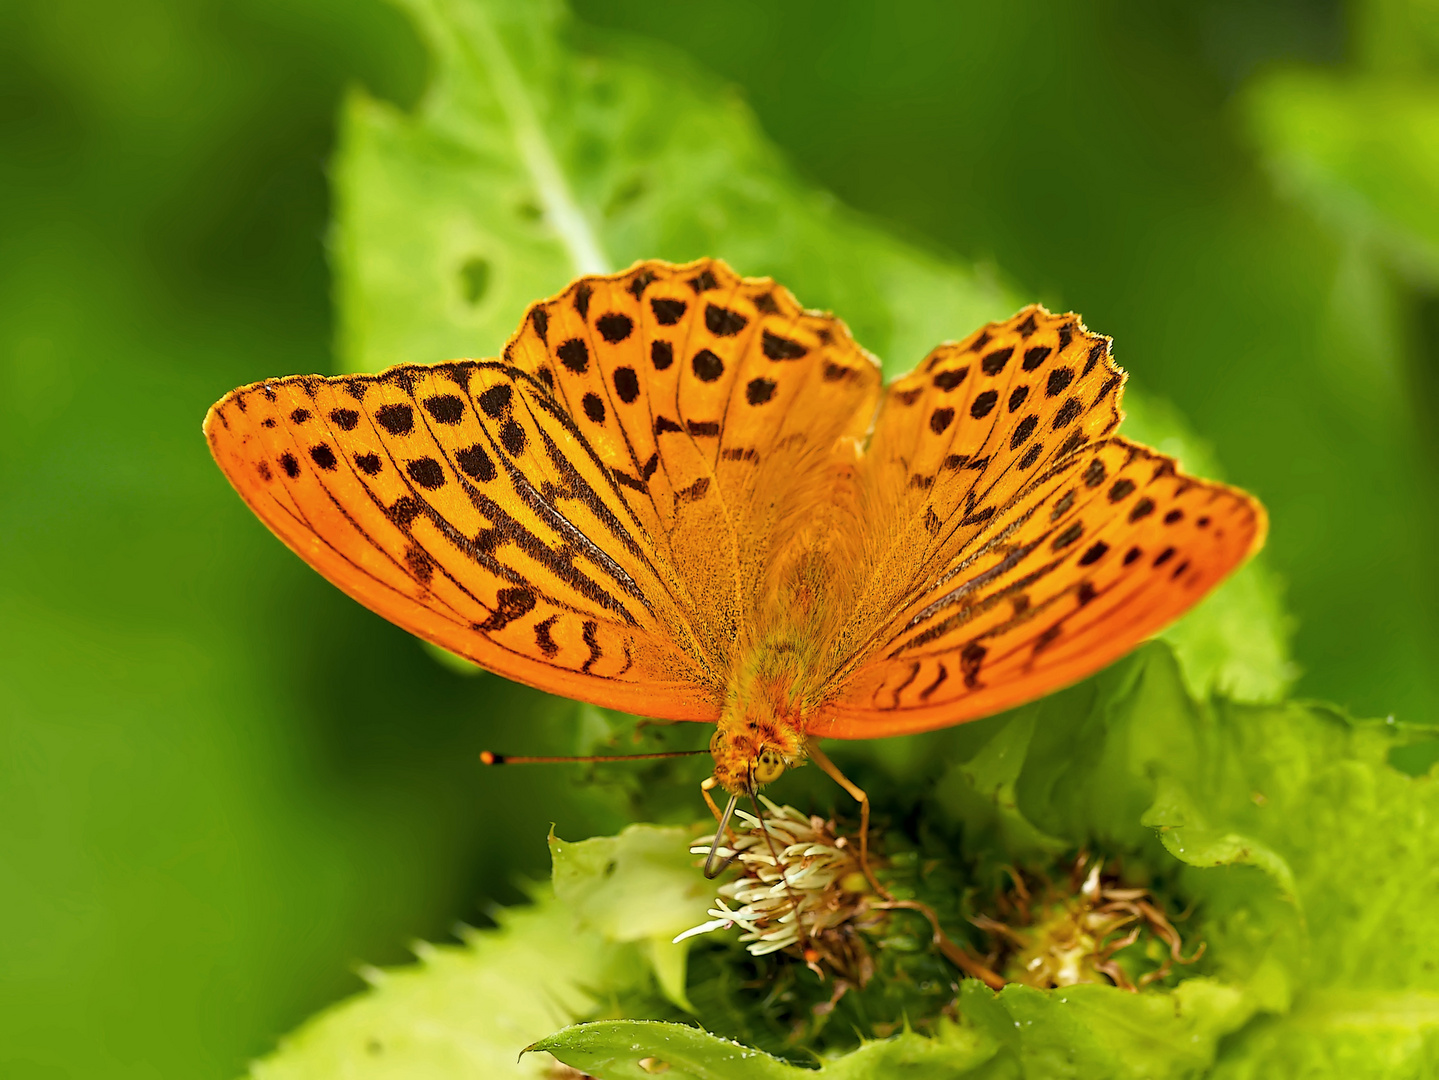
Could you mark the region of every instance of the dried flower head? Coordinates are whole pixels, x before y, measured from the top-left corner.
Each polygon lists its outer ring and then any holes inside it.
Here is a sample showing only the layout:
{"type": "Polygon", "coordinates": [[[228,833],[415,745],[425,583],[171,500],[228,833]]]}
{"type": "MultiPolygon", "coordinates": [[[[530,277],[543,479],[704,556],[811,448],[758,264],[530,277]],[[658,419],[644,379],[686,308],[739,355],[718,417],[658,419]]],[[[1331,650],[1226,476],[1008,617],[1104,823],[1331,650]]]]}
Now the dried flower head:
{"type": "Polygon", "coordinates": [[[1108,982],[1130,991],[1168,976],[1174,964],[1192,964],[1204,951],[1203,943],[1188,959],[1182,955],[1183,946],[1178,932],[1148,889],[1124,884],[1117,873],[1105,867],[1103,860],[1081,852],[1072,865],[1067,881],[1057,886],[1047,879],[1010,869],[1012,884],[996,896],[997,919],[980,914],[971,921],[990,934],[994,947],[987,964],[1009,980],[1043,988],[1066,986],[1087,982],[1108,982]],[[1137,960],[1145,966],[1154,965],[1134,980],[1119,962],[1118,953],[1138,943],[1142,948],[1137,960]]]}
{"type": "MultiPolygon", "coordinates": [[[[873,961],[859,933],[877,925],[886,915],[862,871],[855,846],[845,837],[837,836],[833,822],[760,797],[769,815],[764,821],[737,809],[729,843],[715,854],[734,861],[741,871],[738,877],[720,886],[715,906],[708,911],[712,919],[681,934],[674,941],[734,926],[740,927],[749,952],[757,956],[787,950],[801,957],[822,976],[825,966],[847,982],[863,986],[873,972],[873,961]]],[[[696,855],[710,855],[710,844],[702,843],[689,848],[696,855]]]]}

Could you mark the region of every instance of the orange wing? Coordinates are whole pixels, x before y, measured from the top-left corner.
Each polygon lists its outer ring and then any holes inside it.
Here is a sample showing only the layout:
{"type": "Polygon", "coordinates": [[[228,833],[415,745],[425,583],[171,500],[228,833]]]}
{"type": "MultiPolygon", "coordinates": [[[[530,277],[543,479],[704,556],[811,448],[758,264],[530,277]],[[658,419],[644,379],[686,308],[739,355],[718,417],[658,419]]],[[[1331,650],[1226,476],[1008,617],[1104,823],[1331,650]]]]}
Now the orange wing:
{"type": "Polygon", "coordinates": [[[1123,374],[1109,359],[1109,340],[1091,335],[1074,315],[1053,316],[1037,306],[932,354],[918,370],[890,387],[862,467],[868,576],[857,586],[853,613],[834,639],[828,698],[810,727],[819,736],[858,738],[913,732],[974,719],[1032,699],[1098,671],[1184,612],[1262,544],[1266,519],[1258,502],[1236,489],[1183,476],[1171,459],[1111,434],[1119,422],[1123,374]]]}
{"type": "Polygon", "coordinates": [[[766,584],[777,555],[792,535],[795,515],[829,493],[836,446],[865,436],[878,402],[882,378],[877,362],[854,343],[842,321],[802,309],[789,292],[768,279],[742,279],[720,261],[704,259],[684,266],[649,261],[611,278],[582,278],[555,299],[536,305],[506,350],[507,358],[551,387],[557,403],[574,417],[581,436],[616,478],[627,516],[639,524],[653,549],[681,582],[688,624],[709,669],[728,677],[766,599],[766,584]]]}
{"type": "Polygon", "coordinates": [[[581,700],[671,719],[715,720],[723,702],[737,637],[790,491],[819,474],[837,437],[862,434],[878,396],[879,371],[836,320],[805,312],[772,281],[740,279],[720,263],[704,261],[686,266],[650,262],[613,277],[580,279],[556,299],[533,306],[501,360],[397,367],[375,377],[294,377],[240,388],[213,407],[204,425],[216,460],[249,506],[293,550],[348,594],[408,630],[508,677],[581,700]]]}

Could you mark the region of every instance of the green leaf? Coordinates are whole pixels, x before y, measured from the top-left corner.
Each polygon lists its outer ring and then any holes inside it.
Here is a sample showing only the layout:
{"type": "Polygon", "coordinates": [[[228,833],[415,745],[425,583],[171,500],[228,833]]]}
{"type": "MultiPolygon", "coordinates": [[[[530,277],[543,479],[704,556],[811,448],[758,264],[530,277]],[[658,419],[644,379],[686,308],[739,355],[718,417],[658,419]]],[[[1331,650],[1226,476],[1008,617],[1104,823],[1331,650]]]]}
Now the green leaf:
{"type": "Polygon", "coordinates": [[[636,823],[614,837],[600,837],[569,843],[551,833],[549,838],[555,895],[574,910],[580,920],[612,942],[641,941],[657,934],[674,934],[704,920],[712,886],[695,871],[695,858],[687,850],[697,830],[636,823]]]}
{"type": "Polygon", "coordinates": [[[567,1027],[531,1045],[527,1050],[548,1052],[564,1063],[599,1080],[646,1080],[658,1072],[678,1080],[787,1080],[812,1074],[754,1049],[715,1036],[692,1026],[652,1021],[608,1020],[567,1027]]]}
{"type": "Polygon", "coordinates": [[[1263,1019],[1238,1033],[1226,1046],[1210,1076],[1216,1080],[1298,1080],[1302,1078],[1334,1077],[1346,1080],[1418,1080],[1439,1074],[1439,994],[1392,991],[1317,992],[1308,995],[1288,1017],[1263,1019]]]}
{"type": "Polygon", "coordinates": [[[907,1032],[885,1040],[869,1042],[849,1054],[825,1061],[819,1069],[801,1068],[697,1028],[671,1023],[613,1020],[568,1027],[530,1046],[531,1050],[545,1050],[572,1067],[603,1080],[647,1080],[659,1071],[669,1080],[855,1080],[901,1076],[915,1080],[941,1080],[968,1075],[989,1062],[997,1048],[995,1042],[974,1030],[947,1023],[935,1039],[907,1032]]]}
{"type": "Polygon", "coordinates": [[[690,941],[673,942],[675,935],[706,920],[713,894],[711,885],[697,871],[688,849],[697,832],[692,829],[635,824],[614,837],[600,837],[578,842],[562,841],[551,832],[549,843],[553,864],[553,883],[556,896],[573,910],[581,923],[613,942],[642,942],[659,984],[668,998],[686,1011],[694,1011],[685,993],[685,959],[690,941]]]}
{"type": "Polygon", "coordinates": [[[1182,1077],[1201,1072],[1213,1062],[1218,1039],[1239,1027],[1254,1010],[1239,989],[1199,977],[1185,981],[1170,993],[1130,993],[1112,986],[1088,984],[1046,991],[1012,983],[997,994],[973,979],[963,984],[960,1001],[963,1015],[988,1033],[1019,1061],[1023,1076],[1036,1078],[1101,1077],[1125,1078],[1182,1077]]]}
{"type": "Polygon", "coordinates": [[[555,1027],[556,1020],[592,1014],[612,986],[630,984],[645,977],[637,948],[607,943],[597,934],[576,933],[573,911],[553,897],[542,895],[534,905],[501,912],[497,930],[466,931],[463,946],[418,946],[419,963],[409,968],[367,972],[371,990],[319,1014],[281,1042],[280,1049],[252,1066],[254,1080],[327,1080],[340,1076],[358,1080],[398,1077],[427,1080],[480,1076],[488,1078],[540,1078],[549,1075],[549,1064],[541,1057],[516,1058],[525,1045],[555,1027]]]}
{"type": "Polygon", "coordinates": [[[952,816],[965,822],[974,838],[971,842],[975,850],[991,846],[1000,859],[1059,854],[1070,846],[1065,840],[1049,835],[1038,828],[1018,809],[1015,784],[1025,764],[1038,712],[1033,706],[1017,710],[1010,722],[1001,726],[973,757],[955,764],[952,768],[957,775],[941,779],[937,785],[936,800],[952,816]]]}
{"type": "Polygon", "coordinates": [[[475,677],[487,674],[485,669],[461,656],[427,641],[421,641],[421,645],[425,652],[442,667],[451,672],[469,677],[475,677]]]}
{"type": "MultiPolygon", "coordinates": [[[[1087,702],[1082,687],[1043,703],[1039,726],[1016,782],[1017,810],[1039,828],[1076,838],[1094,837],[1119,850],[1146,851],[1138,826],[1155,830],[1167,853],[1188,867],[1179,878],[1180,893],[1199,906],[1192,926],[1209,947],[1204,966],[1247,1000],[1224,1005],[1230,1019],[1257,1008],[1289,1015],[1260,1022],[1253,1036],[1225,1044],[1222,1059],[1242,1076],[1251,1054],[1275,1065],[1299,1041],[1311,1043],[1297,1061],[1340,1060],[1366,1040],[1374,1058],[1413,1069],[1430,1058],[1439,1024],[1439,943],[1432,931],[1439,915],[1439,787],[1432,774],[1410,777],[1388,763],[1396,748],[1427,745],[1428,731],[1385,722],[1357,722],[1330,708],[1302,704],[1246,705],[1219,700],[1201,707],[1188,700],[1177,667],[1165,649],[1153,645],[1099,679],[1087,702]],[[1356,1004],[1367,998],[1376,1004],[1371,1013],[1356,1004]]],[[[1152,872],[1162,873],[1165,861],[1151,850],[1143,855],[1152,872]]],[[[1174,991],[1192,993],[1193,978],[1174,991]]]]}
{"type": "Polygon", "coordinates": [[[580,37],[558,3],[503,5],[461,0],[403,0],[433,55],[430,86],[412,116],[356,90],[346,104],[334,177],[337,211],[334,245],[342,357],[353,370],[373,370],[397,363],[497,354],[531,302],[556,292],[578,273],[621,269],[638,259],[721,256],[744,274],[774,276],[808,305],[834,309],[895,374],[907,370],[939,342],[1014,311],[1020,300],[983,273],[906,245],[797,179],[764,138],[750,113],[729,93],[670,55],[637,42],[580,37]]]}

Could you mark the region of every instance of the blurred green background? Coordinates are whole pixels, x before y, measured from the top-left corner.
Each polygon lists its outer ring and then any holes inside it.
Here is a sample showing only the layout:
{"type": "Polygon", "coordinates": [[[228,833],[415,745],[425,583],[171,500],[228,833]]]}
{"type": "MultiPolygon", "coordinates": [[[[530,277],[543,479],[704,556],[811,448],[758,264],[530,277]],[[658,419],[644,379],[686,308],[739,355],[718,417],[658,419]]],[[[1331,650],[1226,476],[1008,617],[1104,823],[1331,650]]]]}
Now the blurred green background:
{"type": "MultiPolygon", "coordinates": [[[[271,375],[333,369],[326,167],[347,85],[407,107],[424,89],[427,56],[403,15],[376,0],[141,0],[128,4],[13,0],[0,7],[0,816],[0,1074],[7,1076],[230,1077],[311,1011],[357,988],[356,964],[400,962],[411,938],[438,938],[545,873],[547,823],[573,837],[615,826],[608,809],[560,772],[481,774],[477,749],[538,747],[579,722],[574,707],[495,679],[471,679],[438,666],[412,639],[352,603],[293,558],[247,513],[211,462],[198,428],[206,406],[234,385],[271,375]]],[[[1439,723],[1439,574],[1430,545],[1439,511],[1439,8],[1419,0],[1147,3],[1143,0],[678,4],[581,0],[575,13],[588,27],[662,41],[733,84],[801,176],[912,239],[993,267],[1022,294],[1084,313],[1144,389],[1175,404],[1216,451],[1230,479],[1260,494],[1272,510],[1271,557],[1294,617],[1299,694],[1418,723],[1439,723]]]]}

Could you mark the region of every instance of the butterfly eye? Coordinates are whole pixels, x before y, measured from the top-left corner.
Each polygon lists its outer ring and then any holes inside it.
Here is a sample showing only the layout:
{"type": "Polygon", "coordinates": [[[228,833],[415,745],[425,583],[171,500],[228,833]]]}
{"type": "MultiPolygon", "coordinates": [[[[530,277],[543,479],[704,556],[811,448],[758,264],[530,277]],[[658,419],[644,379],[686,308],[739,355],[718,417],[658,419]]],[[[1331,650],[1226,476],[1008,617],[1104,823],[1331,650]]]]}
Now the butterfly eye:
{"type": "Polygon", "coordinates": [[[716,755],[720,753],[721,749],[725,742],[723,732],[717,729],[712,736],[709,745],[710,752],[716,755]]]}
{"type": "Polygon", "coordinates": [[[753,763],[753,779],[758,784],[768,784],[779,778],[786,769],[786,761],[774,748],[764,747],[753,763]]]}

